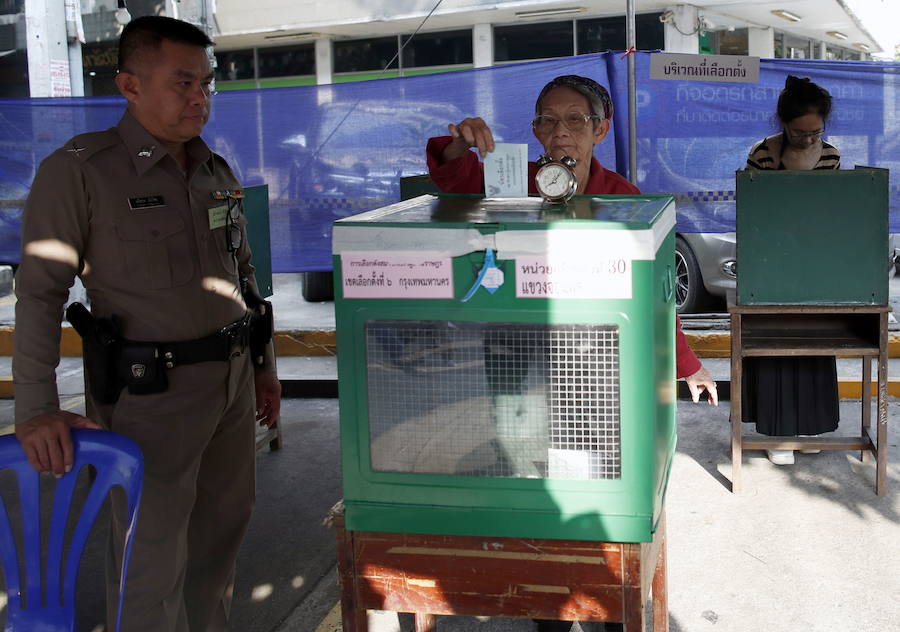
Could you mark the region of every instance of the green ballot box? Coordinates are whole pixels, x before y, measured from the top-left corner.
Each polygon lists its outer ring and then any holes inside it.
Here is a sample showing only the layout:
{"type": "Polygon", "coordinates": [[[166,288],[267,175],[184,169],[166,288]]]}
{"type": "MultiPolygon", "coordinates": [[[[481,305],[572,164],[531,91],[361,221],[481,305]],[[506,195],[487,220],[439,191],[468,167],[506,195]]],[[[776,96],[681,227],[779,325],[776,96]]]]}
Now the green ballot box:
{"type": "Polygon", "coordinates": [[[547,205],[537,198],[487,199],[480,196],[422,196],[337,221],[333,232],[343,485],[348,530],[649,542],[660,516],[675,447],[674,302],[674,200],[669,196],[579,196],[562,206],[547,205]]]}

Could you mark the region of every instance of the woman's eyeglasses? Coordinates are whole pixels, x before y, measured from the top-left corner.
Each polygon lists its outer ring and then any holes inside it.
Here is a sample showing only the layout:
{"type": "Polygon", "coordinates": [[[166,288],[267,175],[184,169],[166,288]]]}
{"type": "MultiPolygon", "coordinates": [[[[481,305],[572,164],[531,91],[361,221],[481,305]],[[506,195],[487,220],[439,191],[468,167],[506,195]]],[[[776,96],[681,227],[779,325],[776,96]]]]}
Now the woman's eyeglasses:
{"type": "Polygon", "coordinates": [[[603,120],[602,116],[577,112],[569,112],[561,118],[545,115],[536,116],[531,122],[533,129],[539,133],[544,134],[552,132],[561,121],[569,131],[576,132],[582,130],[589,121],[594,120],[603,120]]]}
{"type": "Polygon", "coordinates": [[[825,128],[810,132],[800,132],[787,128],[789,133],[793,138],[802,139],[816,139],[821,137],[825,132],[825,128]]]}

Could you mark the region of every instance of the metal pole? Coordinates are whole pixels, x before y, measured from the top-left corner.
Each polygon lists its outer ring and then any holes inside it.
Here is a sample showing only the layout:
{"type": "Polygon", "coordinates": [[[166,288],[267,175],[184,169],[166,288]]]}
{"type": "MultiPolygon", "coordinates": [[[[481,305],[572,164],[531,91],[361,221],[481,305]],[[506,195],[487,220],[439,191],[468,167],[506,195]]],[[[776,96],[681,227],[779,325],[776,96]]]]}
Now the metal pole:
{"type": "Polygon", "coordinates": [[[25,0],[26,41],[29,88],[31,97],[71,97],[71,80],[64,0],[25,0]]]}
{"type": "MultiPolygon", "coordinates": [[[[628,89],[628,111],[629,157],[628,178],[633,184],[637,184],[637,149],[636,126],[636,84],[635,55],[630,53],[627,57],[628,89]]],[[[634,0],[627,0],[626,19],[626,50],[631,50],[636,47],[635,18],[635,11],[634,0]]]]}

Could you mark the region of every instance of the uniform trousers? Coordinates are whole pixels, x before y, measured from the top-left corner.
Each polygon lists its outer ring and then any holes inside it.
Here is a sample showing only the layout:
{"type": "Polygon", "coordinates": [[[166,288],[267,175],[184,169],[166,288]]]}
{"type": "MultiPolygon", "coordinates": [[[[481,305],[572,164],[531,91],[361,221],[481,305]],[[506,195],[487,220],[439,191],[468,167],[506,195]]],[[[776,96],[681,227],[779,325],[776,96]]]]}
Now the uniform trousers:
{"type": "MultiPolygon", "coordinates": [[[[168,389],[159,394],[133,395],[124,390],[115,406],[91,406],[100,424],[135,441],[143,451],[145,470],[143,489],[126,583],[121,629],[130,632],[215,632],[226,630],[231,605],[236,557],[248,525],[255,500],[255,400],[253,369],[246,351],[228,360],[181,366],[167,371],[168,389]]],[[[107,560],[107,629],[114,629],[118,596],[118,581],[125,531],[123,495],[112,495],[113,518],[107,560]]]]}

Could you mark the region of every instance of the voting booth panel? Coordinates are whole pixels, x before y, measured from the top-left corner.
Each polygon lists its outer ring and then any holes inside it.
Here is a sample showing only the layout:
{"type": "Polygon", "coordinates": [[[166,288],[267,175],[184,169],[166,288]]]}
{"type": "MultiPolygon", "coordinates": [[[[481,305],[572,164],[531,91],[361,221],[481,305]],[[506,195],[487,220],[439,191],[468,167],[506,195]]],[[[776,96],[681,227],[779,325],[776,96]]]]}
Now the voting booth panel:
{"type": "Polygon", "coordinates": [[[857,304],[884,305],[888,303],[888,275],[891,262],[888,251],[888,170],[858,167],[854,170],[774,171],[737,171],[737,304],[742,305],[814,304],[857,304]]]}

